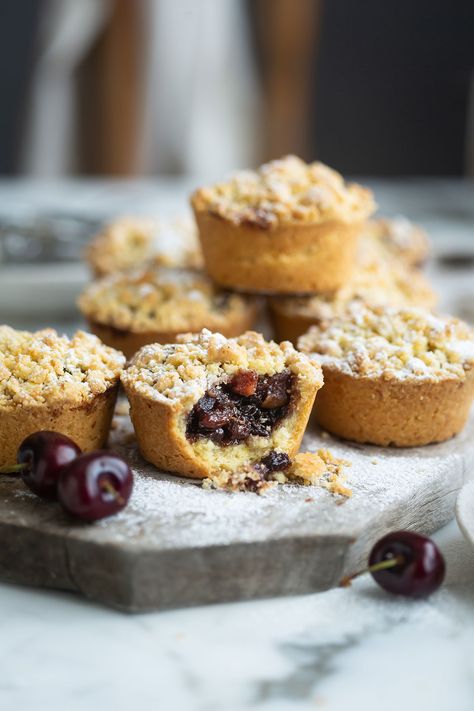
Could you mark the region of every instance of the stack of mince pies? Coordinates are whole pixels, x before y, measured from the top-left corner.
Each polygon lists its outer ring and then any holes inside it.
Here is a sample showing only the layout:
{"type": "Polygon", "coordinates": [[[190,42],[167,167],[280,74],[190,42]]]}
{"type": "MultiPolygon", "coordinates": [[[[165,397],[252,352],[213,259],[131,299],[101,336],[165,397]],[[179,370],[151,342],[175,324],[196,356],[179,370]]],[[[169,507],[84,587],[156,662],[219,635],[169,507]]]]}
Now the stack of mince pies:
{"type": "Polygon", "coordinates": [[[395,306],[412,305],[433,309],[437,298],[419,268],[429,253],[429,241],[422,230],[404,218],[369,219],[376,207],[371,191],[359,185],[346,183],[340,174],[319,162],[309,164],[291,155],[256,169],[237,172],[226,181],[195,190],[190,199],[196,222],[125,217],[111,222],[91,241],[85,256],[96,279],[77,300],[91,330],[107,344],[124,352],[128,359],[144,344],[175,342],[178,334],[206,329],[234,338],[254,326],[259,313],[258,305],[264,303],[276,340],[290,340],[294,345],[310,326],[339,315],[353,302],[395,306]]]}
{"type": "Polygon", "coordinates": [[[60,431],[74,439],[86,452],[106,443],[119,382],[125,390],[141,455],[160,468],[193,478],[218,478],[238,489],[261,491],[269,481],[309,481],[328,464],[318,455],[297,453],[313,407],[318,424],[333,434],[353,441],[384,446],[412,447],[445,440],[463,429],[474,395],[474,333],[470,327],[454,318],[433,316],[437,298],[420,268],[429,255],[429,242],[424,232],[404,218],[374,219],[375,203],[370,189],[347,183],[337,172],[320,163],[308,164],[291,155],[251,171],[239,172],[223,182],[196,190],[190,197],[196,223],[160,222],[131,217],[115,220],[94,237],[85,254],[94,278],[77,301],[93,335],[79,332],[71,340],[48,330],[30,334],[0,326],[0,463],[10,461],[20,441],[31,432],[43,429],[60,431]],[[254,327],[262,313],[273,330],[275,340],[265,339],[254,327]]]}

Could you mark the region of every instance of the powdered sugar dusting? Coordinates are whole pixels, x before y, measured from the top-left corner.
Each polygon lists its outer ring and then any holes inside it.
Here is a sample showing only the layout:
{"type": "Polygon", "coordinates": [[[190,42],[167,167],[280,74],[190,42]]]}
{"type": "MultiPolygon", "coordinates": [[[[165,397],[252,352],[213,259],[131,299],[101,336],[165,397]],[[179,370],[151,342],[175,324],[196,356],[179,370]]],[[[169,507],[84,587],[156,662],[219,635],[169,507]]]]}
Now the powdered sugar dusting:
{"type": "Polygon", "coordinates": [[[473,420],[463,433],[450,442],[422,448],[398,450],[344,443],[310,426],[303,442],[302,450],[314,451],[325,446],[337,457],[350,460],[353,465],[347,471],[347,482],[353,493],[351,500],[333,496],[319,486],[282,485],[261,496],[251,493],[234,493],[202,489],[199,481],[194,481],[159,472],[152,466],[143,461],[129,435],[129,426],[124,418],[115,433],[113,447],[129,459],[135,470],[135,488],[129,505],[121,514],[93,526],[95,537],[128,545],[166,549],[234,544],[312,535],[357,536],[357,531],[404,503],[415,502],[426,487],[435,494],[441,480],[448,479],[456,487],[456,474],[460,478],[468,460],[474,463],[473,420]]]}

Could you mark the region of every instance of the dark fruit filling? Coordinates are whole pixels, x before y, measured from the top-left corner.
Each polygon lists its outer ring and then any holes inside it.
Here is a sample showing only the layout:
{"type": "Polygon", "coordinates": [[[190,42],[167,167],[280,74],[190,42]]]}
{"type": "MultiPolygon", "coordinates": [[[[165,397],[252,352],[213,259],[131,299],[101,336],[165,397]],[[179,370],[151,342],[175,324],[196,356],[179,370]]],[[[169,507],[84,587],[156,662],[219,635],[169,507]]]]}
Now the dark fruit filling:
{"type": "Polygon", "coordinates": [[[287,454],[283,452],[279,452],[272,450],[269,454],[260,461],[260,465],[263,465],[264,469],[266,473],[271,473],[277,471],[281,471],[285,470],[289,468],[291,464],[291,459],[287,454]]]}
{"type": "Polygon", "coordinates": [[[204,436],[217,444],[224,445],[237,444],[242,442],[252,435],[268,437],[276,426],[289,412],[294,377],[288,369],[272,376],[258,375],[253,371],[242,370],[235,374],[229,382],[212,387],[194,406],[187,418],[186,436],[192,441],[204,436]]]}

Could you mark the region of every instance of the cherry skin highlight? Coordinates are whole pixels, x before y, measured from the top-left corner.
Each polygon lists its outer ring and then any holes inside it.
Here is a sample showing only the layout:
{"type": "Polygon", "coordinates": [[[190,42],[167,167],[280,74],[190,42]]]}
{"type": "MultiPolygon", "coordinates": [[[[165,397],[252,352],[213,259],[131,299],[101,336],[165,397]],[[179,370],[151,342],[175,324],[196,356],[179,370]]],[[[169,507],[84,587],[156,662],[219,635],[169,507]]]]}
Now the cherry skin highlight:
{"type": "Polygon", "coordinates": [[[75,460],[61,472],[58,484],[58,498],[64,509],[72,516],[85,521],[94,521],[102,519],[117,513],[125,507],[131,495],[133,484],[133,474],[128,464],[119,456],[107,451],[100,451],[84,454],[75,460]]]}
{"type": "Polygon", "coordinates": [[[78,457],[81,453],[80,448],[68,437],[59,433],[50,431],[41,431],[32,434],[25,438],[18,449],[17,456],[18,465],[24,465],[18,469],[24,482],[38,497],[53,500],[57,498],[57,485],[60,474],[63,468],[78,457]]]}
{"type": "Polygon", "coordinates": [[[422,598],[427,597],[440,587],[444,579],[445,573],[445,560],[436,545],[432,540],[420,534],[408,531],[397,531],[389,534],[380,539],[373,547],[369,557],[369,570],[375,580],[382,588],[391,593],[416,598],[422,598]],[[384,563],[388,565],[391,559],[395,564],[391,567],[383,567],[384,563]]]}

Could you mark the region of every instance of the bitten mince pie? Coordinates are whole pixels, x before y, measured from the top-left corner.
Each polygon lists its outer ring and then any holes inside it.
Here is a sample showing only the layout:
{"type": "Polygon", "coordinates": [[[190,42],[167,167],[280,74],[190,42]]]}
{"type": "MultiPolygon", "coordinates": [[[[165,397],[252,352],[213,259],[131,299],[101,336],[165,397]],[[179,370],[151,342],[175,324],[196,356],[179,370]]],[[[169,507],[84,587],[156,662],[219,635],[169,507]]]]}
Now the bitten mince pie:
{"type": "Polygon", "coordinates": [[[466,324],[454,318],[434,316],[425,310],[412,308],[371,308],[357,304],[344,317],[314,326],[298,342],[299,348],[323,366],[325,384],[319,395],[315,411],[319,423],[330,432],[350,440],[381,445],[414,446],[443,441],[458,433],[466,422],[474,395],[474,331],[466,324]]]}
{"type": "Polygon", "coordinates": [[[270,317],[274,328],[275,336],[278,340],[289,340],[295,344],[298,338],[312,326],[331,319],[341,317],[352,304],[359,302],[372,306],[414,306],[432,309],[436,304],[437,298],[427,279],[420,270],[411,267],[379,250],[369,238],[363,236],[359,244],[357,264],[354,274],[347,283],[333,294],[304,296],[273,297],[268,301],[270,317]]]}
{"type": "Polygon", "coordinates": [[[155,220],[141,217],[120,217],[104,226],[102,230],[92,238],[85,251],[85,257],[94,275],[98,277],[138,268],[147,264],[167,266],[196,268],[202,266],[202,259],[194,222],[185,218],[170,220],[155,220]]]}
{"type": "Polygon", "coordinates": [[[339,174],[321,163],[307,164],[293,155],[262,165],[258,170],[237,173],[226,182],[196,190],[191,200],[196,218],[206,269],[216,282],[226,287],[249,291],[276,293],[305,293],[333,291],[341,287],[352,273],[358,235],[366,219],[375,210],[371,191],[354,184],[346,184],[339,174]]]}
{"type": "Polygon", "coordinates": [[[130,412],[140,450],[144,458],[159,468],[195,478],[207,478],[223,472],[239,472],[250,465],[259,468],[261,480],[288,466],[292,457],[297,452],[308,420],[317,390],[322,386],[321,367],[305,355],[297,352],[290,343],[266,342],[260,334],[248,332],[237,338],[230,339],[204,329],[199,335],[184,334],[181,343],[165,345],[154,344],[140,349],[121,378],[130,403],[130,412]]]}
{"type": "Polygon", "coordinates": [[[430,255],[430,241],[425,231],[418,225],[404,217],[400,216],[393,218],[379,218],[368,221],[364,232],[379,244],[387,255],[403,262],[409,266],[418,267],[424,264],[430,255]]]}
{"type": "Polygon", "coordinates": [[[229,337],[239,335],[252,326],[256,317],[256,305],[253,299],[224,291],[215,286],[203,272],[195,270],[156,268],[146,269],[109,276],[88,286],[78,300],[79,308],[88,320],[90,328],[105,343],[121,350],[129,358],[144,345],[155,342],[162,343],[175,342],[177,334],[190,331],[197,332],[204,328],[219,330],[229,337]]]}
{"type": "Polygon", "coordinates": [[[0,326],[0,466],[15,462],[18,446],[27,435],[40,430],[52,430],[65,434],[74,440],[83,451],[92,450],[103,446],[107,439],[116,398],[120,374],[125,362],[123,354],[105,346],[95,336],[79,331],[71,338],[60,336],[52,328],[34,333],[17,331],[7,326],[0,326]]]}

